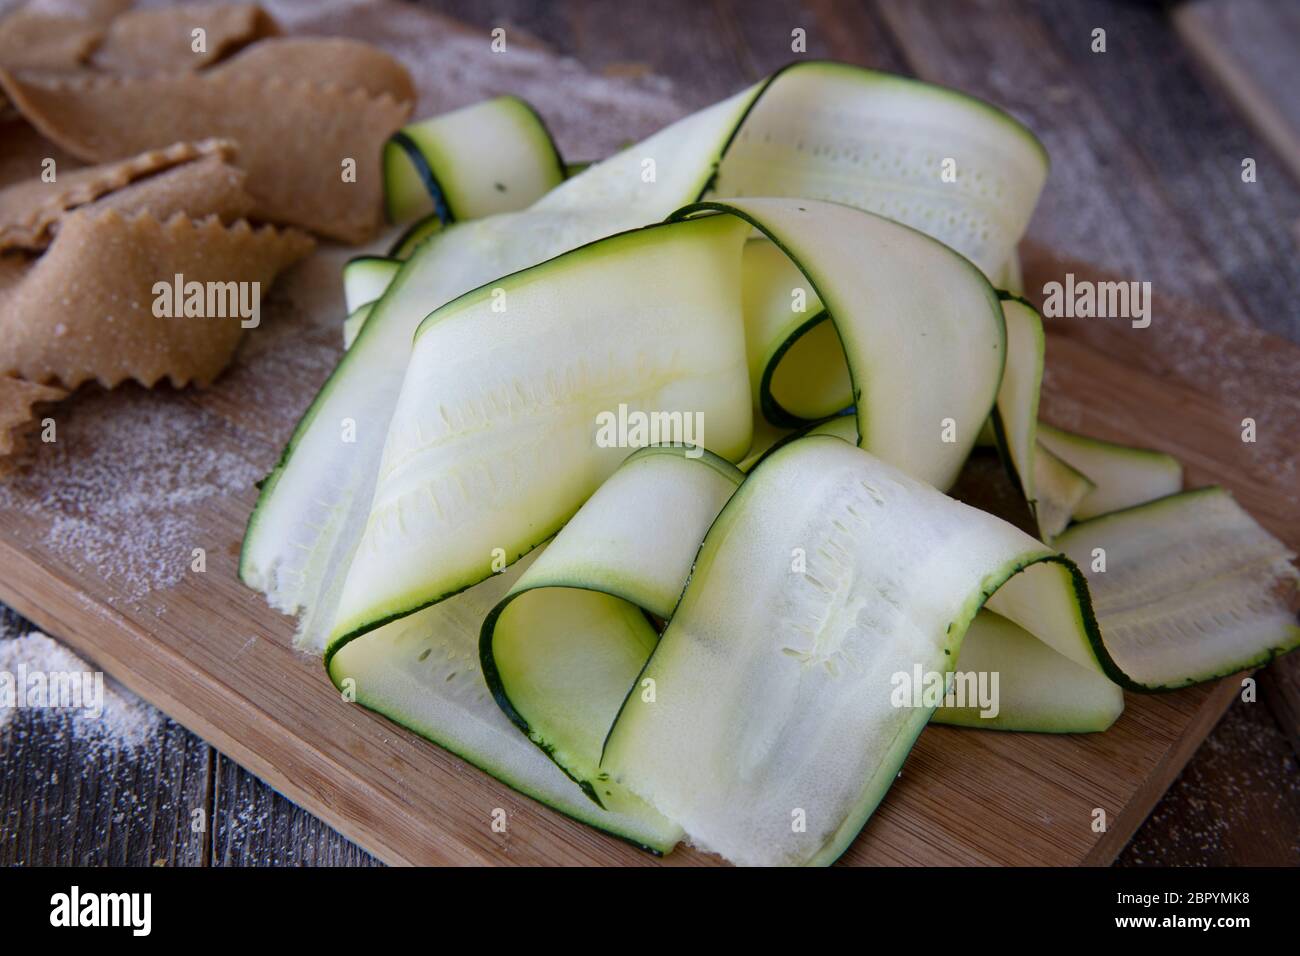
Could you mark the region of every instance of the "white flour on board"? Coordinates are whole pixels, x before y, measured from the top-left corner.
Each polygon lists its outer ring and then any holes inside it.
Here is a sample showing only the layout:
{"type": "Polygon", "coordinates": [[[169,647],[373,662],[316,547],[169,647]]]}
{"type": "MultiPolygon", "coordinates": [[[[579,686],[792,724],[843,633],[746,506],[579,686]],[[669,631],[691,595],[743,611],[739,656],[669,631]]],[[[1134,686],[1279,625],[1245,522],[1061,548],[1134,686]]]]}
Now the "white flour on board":
{"type": "Polygon", "coordinates": [[[194,512],[212,497],[243,491],[261,476],[265,468],[228,449],[230,443],[213,440],[223,425],[216,416],[191,403],[182,392],[151,393],[130,384],[108,393],[94,390],[80,394],[58,411],[56,442],[38,445],[32,463],[0,485],[0,509],[32,514],[45,525],[45,544],[76,571],[99,575],[115,596],[132,601],[177,582],[190,568],[193,548],[205,545],[194,512]]]}

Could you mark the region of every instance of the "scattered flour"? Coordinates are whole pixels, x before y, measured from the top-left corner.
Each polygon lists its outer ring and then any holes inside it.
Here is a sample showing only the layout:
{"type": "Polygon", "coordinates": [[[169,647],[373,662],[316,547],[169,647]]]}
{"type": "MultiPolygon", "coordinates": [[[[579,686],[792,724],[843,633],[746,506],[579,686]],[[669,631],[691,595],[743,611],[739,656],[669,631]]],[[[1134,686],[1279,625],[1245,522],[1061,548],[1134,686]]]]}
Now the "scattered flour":
{"type": "MultiPolygon", "coordinates": [[[[164,721],[161,713],[106,676],[103,685],[102,714],[91,716],[78,709],[56,710],[48,707],[37,711],[44,733],[61,730],[102,758],[118,752],[134,753],[152,742],[164,721]]],[[[42,633],[35,631],[19,637],[0,637],[0,672],[17,673],[22,669],[27,673],[42,672],[87,673],[96,670],[61,644],[42,633]]],[[[0,735],[19,713],[7,706],[0,706],[0,735]]]]}
{"type": "Polygon", "coordinates": [[[21,471],[0,485],[0,511],[20,512],[45,524],[44,540],[58,557],[81,572],[97,573],[118,599],[137,600],[152,591],[175,584],[188,570],[194,547],[203,546],[195,508],[214,496],[246,490],[266,469],[230,449],[232,442],[214,440],[226,424],[192,402],[186,394],[164,390],[149,392],[132,384],[107,393],[97,390],[82,392],[59,408],[57,440],[48,444],[36,443],[32,458],[21,471]]]}
{"type": "Polygon", "coordinates": [[[512,30],[507,20],[507,53],[493,53],[487,31],[469,31],[415,5],[367,0],[322,0],[313,4],[294,0],[263,0],[263,5],[280,23],[287,34],[356,35],[380,46],[403,62],[410,72],[420,97],[414,115],[422,118],[508,92],[524,97],[536,108],[552,130],[566,159],[595,160],[646,136],[688,112],[675,97],[672,81],[660,76],[623,77],[616,80],[594,74],[572,58],[562,57],[529,44],[521,31],[512,30]]]}
{"type": "MultiPolygon", "coordinates": [[[[365,250],[322,243],[319,251],[286,274],[272,292],[261,327],[247,335],[233,365],[204,393],[123,386],[110,392],[86,388],[58,407],[58,442],[36,445],[19,474],[0,483],[0,512],[16,512],[38,522],[51,558],[104,579],[114,605],[135,603],[180,581],[188,570],[193,547],[228,547],[232,542],[204,540],[201,507],[227,495],[244,494],[269,470],[295,422],[340,356],[343,309],[340,267],[350,256],[383,249],[391,236],[365,250]],[[221,414],[203,408],[237,409],[241,441],[233,441],[221,414]]],[[[670,95],[671,83],[654,77],[615,81],[595,76],[577,63],[513,39],[507,56],[492,54],[486,36],[467,34],[417,6],[364,0],[327,0],[317,3],[278,0],[264,4],[288,34],[364,36],[398,56],[411,72],[421,96],[415,115],[427,116],[506,92],[522,94],[538,107],[569,157],[601,157],[681,116],[685,111],[670,95]]]]}

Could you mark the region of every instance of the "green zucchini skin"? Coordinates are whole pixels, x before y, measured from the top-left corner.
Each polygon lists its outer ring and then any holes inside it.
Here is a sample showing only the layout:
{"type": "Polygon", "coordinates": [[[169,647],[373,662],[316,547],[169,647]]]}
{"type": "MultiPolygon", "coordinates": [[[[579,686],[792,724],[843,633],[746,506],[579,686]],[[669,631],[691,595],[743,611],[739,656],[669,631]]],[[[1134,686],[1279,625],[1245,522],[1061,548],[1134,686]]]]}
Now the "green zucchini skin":
{"type": "MultiPolygon", "coordinates": [[[[431,207],[394,246],[392,258],[367,257],[348,264],[366,290],[349,298],[349,323],[357,340],[294,432],[251,517],[240,569],[280,609],[324,608],[323,660],[336,685],[362,674],[360,701],[497,776],[501,781],[591,825],[664,853],[676,843],[683,824],[704,845],[755,862],[829,863],[851,842],[884,794],[930,713],[912,713],[866,740],[878,757],[861,775],[839,779],[846,797],[818,822],[824,840],[813,848],[770,845],[685,802],[666,768],[677,758],[643,742],[655,736],[634,691],[645,674],[688,689],[707,716],[710,693],[690,687],[691,674],[711,664],[689,637],[708,630],[721,648],[779,632],[779,620],[751,615],[731,591],[758,605],[790,584],[736,589],[719,567],[740,567],[730,550],[752,533],[752,546],[741,557],[766,561],[761,523],[783,532],[795,527],[793,493],[772,504],[763,489],[796,459],[809,462],[802,480],[811,488],[851,455],[868,483],[884,479],[908,490],[890,501],[927,501],[981,552],[954,573],[944,636],[916,653],[937,665],[955,661],[966,632],[994,620],[985,658],[1033,683],[1054,680],[1060,693],[1027,695],[1000,722],[936,712],[934,721],[1011,730],[1086,732],[1105,729],[1124,706],[1120,690],[1163,691],[1249,667],[1300,644],[1300,629],[1273,607],[1229,629],[1215,647],[1188,650],[1186,633],[1153,652],[1126,638],[1125,601],[1107,597],[1111,579],[1092,577],[1102,601],[1096,614],[1089,596],[1088,545],[1105,540],[1130,587],[1150,589],[1150,621],[1186,628],[1200,622],[1160,604],[1173,600],[1142,566],[1213,553],[1211,580],[1230,579],[1244,592],[1260,585],[1252,569],[1267,564],[1270,584],[1292,585],[1291,555],[1220,494],[1194,493],[1142,504],[1182,475],[1169,457],[1076,437],[1036,422],[1043,359],[1041,321],[1017,351],[1006,312],[1025,301],[995,292],[987,276],[1014,280],[1014,242],[1047,171],[1041,147],[1019,124],[957,95],[827,63],[799,64],[679,124],[639,148],[680,159],[654,190],[635,185],[638,148],[570,175],[536,113],[520,101],[492,101],[498,117],[522,121],[531,151],[519,168],[540,173],[544,198],[527,211],[496,209],[470,176],[473,150],[443,152],[416,129],[393,138],[391,214],[406,220],[431,207]],[[776,427],[749,456],[744,414],[731,415],[732,399],[750,392],[714,369],[699,374],[697,398],[729,423],[717,451],[704,454],[702,473],[731,483],[698,527],[678,531],[669,546],[624,549],[636,562],[621,566],[615,555],[583,564],[572,560],[604,493],[630,470],[678,453],[655,448],[546,485],[567,456],[532,459],[518,453],[537,443],[538,430],[493,445],[489,414],[476,467],[506,460],[526,477],[517,493],[468,523],[418,536],[405,563],[398,548],[366,546],[372,524],[383,524],[384,495],[413,476],[438,475],[423,441],[439,427],[436,415],[489,407],[489,393],[467,385],[487,380],[509,351],[487,355],[509,324],[485,313],[497,290],[524,296],[531,282],[581,317],[625,293],[636,301],[605,321],[627,322],[626,335],[605,351],[581,352],[600,329],[589,327],[561,357],[535,346],[536,361],[497,384],[539,381],[556,367],[549,359],[581,355],[589,368],[650,349],[636,331],[665,317],[636,311],[644,302],[733,320],[730,271],[723,282],[685,279],[694,258],[719,255],[710,279],[730,269],[730,255],[754,228],[806,279],[820,303],[809,318],[783,326],[763,343],[758,411],[776,427]],[[885,220],[875,197],[823,195],[836,151],[785,172],[753,152],[753,140],[805,121],[790,108],[792,90],[822,87],[852,106],[856,95],[906,104],[911,94],[953,120],[956,138],[991,135],[1025,180],[1009,207],[985,215],[968,193],[953,201],[964,225],[927,234],[922,217],[885,220]],[[1057,539],[1060,551],[961,507],[914,479],[945,488],[990,420],[1004,458],[1050,541],[1073,516],[1078,522],[1057,539]],[[804,419],[777,400],[774,383],[783,358],[828,320],[840,342],[851,391],[843,415],[804,419]],[[701,242],[675,268],[661,262],[640,270],[695,283],[689,294],[627,292],[643,275],[599,268],[563,285],[622,243],[653,262],[671,235],[712,230],[716,241],[701,242]],[[919,425],[886,413],[898,395],[953,389],[931,411],[956,407],[963,437],[954,449],[917,451],[919,425]],[[435,548],[502,513],[519,519],[504,530],[510,578],[435,548]],[[352,462],[318,453],[336,414],[373,390],[384,393],[367,408],[372,434],[352,462]],[[927,352],[908,337],[937,307],[896,282],[906,267],[924,272],[924,293],[942,292],[962,321],[943,324],[927,352]],[[536,608],[585,608],[591,633],[557,641],[553,622],[535,620],[536,608]],[[478,665],[473,681],[453,669],[441,684],[411,663],[410,649],[478,665]],[[354,468],[329,488],[286,477],[295,454],[307,446],[317,472],[354,468]],[[834,249],[900,245],[912,250],[876,272],[834,249]],[[619,666],[600,671],[591,664],[603,643],[633,635],[619,666]],[[291,544],[313,556],[288,570],[306,583],[281,590],[278,562],[291,544]],[[885,300],[904,320],[891,327],[860,302],[886,290],[885,300]],[[326,509],[285,518],[287,487],[326,509]],[[325,545],[265,531],[327,527],[325,545]],[[421,576],[388,593],[386,583],[421,560],[421,576]],[[716,612],[762,626],[717,628],[716,612]],[[890,367],[893,353],[911,356],[905,377],[890,367]],[[363,525],[352,498],[381,516],[363,525]],[[766,199],[726,199],[730,185],[766,199]],[[401,471],[403,453],[429,471],[401,471]],[[566,696],[585,677],[591,697],[566,696]],[[567,672],[561,666],[585,659],[591,671],[567,672]],[[745,481],[728,460],[743,460],[751,474],[745,481]],[[482,363],[457,382],[457,366],[482,363]],[[530,677],[565,678],[530,688],[530,677]],[[402,382],[404,347],[415,342],[402,382]]],[[[724,356],[731,371],[753,367],[741,336],[681,349],[687,355],[724,356]]],[[[888,577],[858,541],[851,565],[888,577]]],[[[758,644],[736,660],[758,671],[769,666],[758,644]]],[[[723,736],[733,714],[691,730],[723,736]]],[[[420,523],[417,511],[396,511],[396,524],[420,523]]],[[[555,339],[572,334],[571,324],[555,321],[555,339]]],[[[878,538],[877,546],[906,541],[906,533],[878,538]]],[[[748,713],[746,693],[737,692],[737,712],[748,713]]]]}
{"type": "Polygon", "coordinates": [[[1296,611],[1300,589],[1300,574],[1292,563],[1296,555],[1254,521],[1224,488],[1215,486],[1176,493],[1072,525],[1056,544],[1086,570],[1102,632],[1109,636],[1103,648],[1117,683],[1139,692],[1166,692],[1259,667],[1300,645],[1296,611]],[[1204,620],[1218,616],[1230,622],[1218,622],[1214,642],[1204,639],[1204,620]],[[1096,548],[1105,551],[1106,570],[1092,570],[1096,548]],[[1168,575],[1168,568],[1199,568],[1197,574],[1168,575]]]}
{"type": "Polygon", "coordinates": [[[383,150],[385,210],[390,223],[400,224],[432,214],[444,224],[525,209],[567,178],[567,170],[551,133],[538,113],[525,101],[515,96],[503,96],[409,125],[391,136],[383,150]]]}
{"type": "Polygon", "coordinates": [[[600,748],[614,715],[658,637],[652,622],[669,619],[686,583],[699,543],[720,509],[745,476],[732,464],[706,451],[694,458],[681,445],[658,445],[635,451],[584,505],[540,558],[485,617],[479,641],[480,664],[485,682],[504,714],[536,745],[603,807],[612,786],[598,771],[600,748]],[[549,621],[539,619],[536,599],[552,588],[557,600],[576,605],[566,619],[567,635],[559,640],[545,636],[549,621]],[[593,697],[606,701],[575,728],[574,714],[590,707],[593,697]],[[567,679],[570,661],[584,662],[584,672],[567,679]],[[540,641],[557,652],[555,661],[533,647],[540,641]],[[581,633],[595,624],[594,640],[581,633]],[[549,688],[545,696],[535,693],[539,683],[549,688]],[[522,686],[528,692],[521,698],[511,690],[522,686]],[[600,666],[585,666],[602,655],[600,666]],[[606,652],[618,647],[620,657],[606,652]]]}
{"type": "Polygon", "coordinates": [[[416,218],[420,215],[418,207],[408,207],[399,197],[395,183],[399,179],[402,161],[409,163],[429,199],[433,215],[444,224],[455,220],[446,200],[446,193],[420,147],[402,130],[391,135],[384,148],[385,208],[386,217],[390,223],[399,224],[416,218]]]}
{"type": "Polygon", "coordinates": [[[405,618],[346,646],[331,658],[326,672],[339,691],[353,693],[356,704],[373,711],[427,739],[542,804],[659,856],[670,851],[680,838],[680,829],[648,809],[625,808],[623,813],[604,809],[587,797],[560,769],[517,733],[487,693],[476,670],[478,621],[527,566],[527,559],[494,578],[425,612],[405,618]]]}
{"type": "Polygon", "coordinates": [[[389,258],[404,260],[409,259],[418,247],[422,243],[433,235],[441,231],[445,224],[443,219],[435,211],[411,223],[394,242],[388,253],[389,258]]]}
{"type": "MultiPolygon", "coordinates": [[[[636,684],[650,678],[661,689],[659,703],[648,704],[628,695],[610,732],[601,761],[610,774],[684,827],[694,842],[742,864],[827,864],[842,853],[877,806],[931,713],[925,706],[899,711],[873,703],[872,675],[909,668],[915,659],[940,670],[956,658],[966,629],[990,596],[1044,561],[1069,565],[1067,560],[1008,524],[957,503],[830,434],[790,441],[753,470],[707,532],[681,603],[636,684]],[[951,541],[983,540],[980,562],[945,580],[946,596],[926,613],[944,616],[919,624],[902,648],[882,657],[860,655],[851,615],[841,644],[834,637],[810,659],[792,658],[779,644],[800,639],[801,630],[773,613],[801,621],[801,593],[838,608],[839,594],[858,600],[871,592],[871,567],[914,568],[928,579],[948,558],[929,555],[932,535],[952,549],[953,570],[964,560],[968,549],[951,541]],[[799,744],[800,729],[823,710],[840,715],[821,727],[812,751],[799,744]],[[704,757],[728,752],[722,740],[752,740],[736,768],[704,757]],[[810,586],[787,566],[792,541],[807,549],[810,586]],[[789,836],[789,807],[806,808],[809,837],[789,836]],[[856,549],[837,579],[832,565],[812,555],[840,554],[841,547],[856,549]],[[867,541],[843,531],[841,521],[870,521],[874,532],[867,541]],[[833,745],[834,740],[862,741],[865,753],[851,758],[833,745]],[[893,542],[889,555],[873,555],[871,542],[893,542]],[[893,537],[894,528],[908,528],[917,541],[893,537]],[[743,777],[751,791],[743,800],[734,788],[743,777]],[[924,528],[913,524],[913,515],[934,515],[924,528]],[[757,722],[752,736],[739,730],[751,716],[757,722]],[[788,493],[797,486],[805,497],[796,505],[788,493]],[[951,540],[948,522],[965,530],[951,540]],[[812,790],[798,782],[817,780],[812,790]]],[[[1050,616],[1088,597],[1059,577],[1054,599],[1036,612],[1050,616]]],[[[904,576],[895,585],[904,594],[913,580],[904,576]]]]}

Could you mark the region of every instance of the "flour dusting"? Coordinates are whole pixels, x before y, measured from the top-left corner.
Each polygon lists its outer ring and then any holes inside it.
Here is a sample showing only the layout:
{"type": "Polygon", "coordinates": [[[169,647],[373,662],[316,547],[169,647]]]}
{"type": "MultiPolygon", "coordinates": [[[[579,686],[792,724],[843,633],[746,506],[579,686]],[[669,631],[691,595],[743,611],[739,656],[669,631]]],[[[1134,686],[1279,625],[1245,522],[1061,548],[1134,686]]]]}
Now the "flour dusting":
{"type": "Polygon", "coordinates": [[[99,575],[117,599],[138,600],[150,592],[177,583],[190,567],[193,548],[212,545],[201,539],[195,509],[213,497],[247,489],[265,470],[231,449],[231,441],[219,434],[226,426],[214,415],[193,404],[185,393],[159,391],[151,393],[131,384],[107,393],[96,390],[80,393],[59,411],[54,443],[36,443],[32,457],[20,472],[0,485],[0,510],[24,514],[44,524],[44,539],[54,553],[79,572],[99,575]]]}
{"type": "MultiPolygon", "coordinates": [[[[50,557],[104,580],[113,606],[134,603],[178,583],[189,571],[193,547],[228,548],[232,542],[204,539],[202,510],[228,495],[250,495],[252,485],[268,471],[296,421],[339,358],[344,312],[340,268],[350,256],[386,249],[395,232],[364,248],[327,244],[282,277],[264,308],[264,324],[247,335],[231,367],[208,390],[179,392],[126,385],[114,390],[84,389],[57,409],[57,442],[35,444],[18,474],[0,483],[0,509],[36,522],[50,557]],[[235,425],[223,420],[234,409],[235,425]]],[[[420,96],[415,116],[424,117],[510,91],[531,100],[549,123],[567,157],[599,158],[679,117],[684,111],[670,95],[671,83],[655,77],[616,81],[594,75],[575,62],[528,45],[522,33],[506,55],[492,54],[486,34],[468,33],[415,6],[348,0],[309,3],[280,0],[264,4],[289,35],[361,35],[397,56],[411,72],[420,96]]]]}
{"type": "Polygon", "coordinates": [[[507,53],[493,53],[487,30],[469,30],[412,5],[388,3],[377,6],[370,0],[325,0],[315,4],[295,0],[271,0],[262,4],[290,34],[361,35],[399,59],[411,74],[419,96],[414,116],[423,118],[506,93],[520,95],[536,108],[555,136],[566,160],[599,159],[683,116],[687,112],[674,96],[672,81],[659,76],[624,77],[616,81],[594,74],[575,60],[529,45],[523,34],[507,25],[507,53]]]}
{"type": "MultiPolygon", "coordinates": [[[[75,741],[87,746],[97,756],[109,756],[118,752],[134,753],[152,742],[163,722],[161,713],[106,676],[103,680],[102,712],[92,716],[77,708],[57,708],[46,706],[31,711],[40,723],[43,732],[64,731],[75,741]]],[[[63,645],[40,632],[34,631],[19,637],[0,636],[0,671],[9,675],[28,674],[88,674],[96,670],[63,645]]],[[[0,704],[0,733],[4,733],[20,711],[16,708],[0,704]]]]}

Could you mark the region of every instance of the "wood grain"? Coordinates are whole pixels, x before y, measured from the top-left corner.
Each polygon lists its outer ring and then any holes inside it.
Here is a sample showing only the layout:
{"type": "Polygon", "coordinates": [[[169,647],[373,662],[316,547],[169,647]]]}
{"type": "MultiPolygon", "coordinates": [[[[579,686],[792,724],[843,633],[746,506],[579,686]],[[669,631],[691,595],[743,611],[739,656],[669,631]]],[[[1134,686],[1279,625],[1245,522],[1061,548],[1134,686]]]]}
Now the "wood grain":
{"type": "MultiPolygon", "coordinates": [[[[427,3],[481,26],[505,21],[609,76],[671,75],[683,105],[700,106],[788,61],[790,26],[806,26],[810,52],[952,83],[1010,106],[1046,137],[1055,163],[1046,203],[1031,232],[1031,285],[1072,269],[1155,279],[1168,319],[1145,336],[1098,324],[1054,327],[1045,413],[1062,424],[1190,455],[1193,481],[1225,480],[1268,525],[1295,544],[1294,457],[1279,453],[1294,394],[1297,353],[1255,333],[1258,324],[1295,336],[1296,270],[1276,267],[1294,252],[1286,231],[1299,206],[1295,190],[1274,180],[1253,194],[1205,173],[1243,151],[1277,161],[1194,76],[1187,54],[1152,55],[1170,44],[1161,12],[1113,2],[1062,11],[1059,5],[769,3],[686,3],[664,6],[454,2],[427,3]],[[1234,437],[1244,406],[1271,406],[1272,437],[1247,450],[1234,437]],[[1091,60],[1078,35],[1099,15],[1111,30],[1120,58],[1091,60]],[[1174,360],[1192,335],[1211,343],[1201,367],[1174,360]]],[[[207,607],[200,581],[188,580],[147,608],[102,608],[104,586],[82,568],[41,570],[49,555],[32,556],[26,608],[51,632],[69,638],[89,656],[132,669],[140,657],[162,658],[149,675],[165,708],[193,698],[195,728],[228,723],[231,741],[268,713],[286,724],[283,733],[252,733],[230,756],[364,843],[424,783],[447,788],[445,806],[430,798],[398,815],[375,846],[412,839],[410,852],[382,853],[395,861],[650,860],[550,814],[404,732],[338,702],[316,666],[287,653],[285,624],[239,591],[214,590],[220,608],[207,607]],[[92,587],[95,601],[41,609],[47,591],[92,587]],[[503,839],[486,831],[484,807],[509,807],[512,831],[503,839]],[[262,694],[309,694],[299,707],[264,708],[262,694]],[[243,670],[284,665],[287,682],[254,679],[243,670]],[[468,830],[457,839],[412,832],[422,825],[468,830]],[[360,762],[374,761],[381,771],[355,782],[360,762]],[[222,655],[243,661],[236,672],[223,672],[222,655]],[[326,727],[304,730],[319,714],[332,714],[326,727]],[[205,630],[182,620],[198,608],[205,630]],[[277,752],[283,746],[304,748],[290,759],[277,752]]],[[[1226,680],[1216,688],[1136,700],[1114,732],[1140,746],[1144,757],[1078,749],[1067,738],[1042,749],[1045,739],[934,728],[924,734],[895,790],[848,858],[852,862],[1046,862],[1073,858],[1103,863],[1121,846],[1237,689],[1226,680]],[[1109,811],[1106,834],[1085,832],[1094,805],[1109,811]],[[1116,758],[1115,781],[1102,787],[1087,775],[1116,758]],[[977,737],[948,755],[949,738],[977,737]],[[972,799],[966,779],[984,788],[972,799]]],[[[178,729],[164,735],[163,752],[207,754],[204,772],[189,774],[184,802],[202,798],[193,786],[206,776],[213,832],[198,842],[176,829],[174,862],[354,863],[364,856],[296,807],[178,729]]],[[[102,826],[113,788],[42,787],[38,772],[0,790],[5,817],[0,862],[151,861],[166,854],[172,835],[165,825],[151,825],[145,839],[102,826]],[[32,796],[97,808],[83,821],[23,802],[32,796]]],[[[298,350],[268,367],[255,359],[207,394],[182,397],[230,427],[224,439],[270,461],[294,415],[270,415],[248,397],[275,375],[275,395],[299,408],[318,384],[322,365],[306,355],[335,348],[334,332],[297,328],[298,350]]],[[[203,534],[229,549],[251,497],[214,502],[203,514],[203,534]]],[[[40,520],[32,518],[0,552],[0,598],[19,555],[42,537],[40,520]]],[[[127,786],[160,808],[174,800],[169,782],[136,773],[127,786]]],[[[1261,690],[1276,712],[1280,695],[1267,691],[1297,671],[1275,665],[1261,676],[1261,690]]],[[[1235,857],[1204,846],[1174,861],[1252,859],[1243,839],[1235,857]]],[[[51,758],[30,740],[4,766],[39,766],[51,758]]],[[[1236,818],[1245,833],[1269,808],[1257,781],[1250,815],[1236,818]]],[[[1209,753],[1196,780],[1211,788],[1224,761],[1209,753]]],[[[1192,812],[1184,803],[1181,817],[1149,823],[1175,833],[1192,812]]],[[[207,573],[229,575],[234,562],[224,559],[207,573]]],[[[1295,778],[1294,754],[1280,772],[1295,778]]],[[[668,862],[701,862],[688,852],[668,862]]]]}
{"type": "Polygon", "coordinates": [[[1116,864],[1126,866],[1218,866],[1239,865],[1295,867],[1300,864],[1300,811],[1295,752],[1275,720],[1276,702],[1270,700],[1261,680],[1261,694],[1254,703],[1237,700],[1141,829],[1159,834],[1159,839],[1135,840],[1124,849],[1116,864]]]}
{"type": "Polygon", "coordinates": [[[224,755],[218,755],[214,788],[213,839],[211,864],[215,866],[376,866],[378,861],[356,845],[347,841],[321,821],[262,783],[224,755]]]}
{"type": "MultiPolygon", "coordinates": [[[[98,746],[67,731],[65,722],[73,718],[42,711],[19,711],[11,716],[0,743],[4,772],[0,774],[0,866],[109,865],[202,865],[207,851],[205,832],[192,828],[192,811],[209,807],[212,750],[173,721],[164,720],[147,753],[124,752],[115,746],[98,746]]],[[[26,630],[12,611],[0,608],[0,632],[18,634],[26,630]]]]}
{"type": "MultiPolygon", "coordinates": [[[[210,542],[208,570],[150,597],[157,609],[108,605],[112,594],[95,575],[70,566],[46,540],[40,517],[11,510],[0,516],[0,561],[7,569],[0,596],[283,793],[391,863],[657,863],[624,844],[555,815],[433,746],[338,698],[318,663],[290,649],[291,622],[271,612],[236,580],[235,555],[253,493],[242,494],[211,499],[198,513],[201,539],[210,542]],[[508,809],[509,833],[493,834],[488,824],[494,807],[508,809]]],[[[935,728],[926,731],[880,811],[845,859],[853,863],[1045,863],[1108,862],[1132,833],[1225,706],[1234,688],[1227,682],[1161,696],[1132,696],[1123,719],[1107,734],[1070,737],[998,734],[935,728]],[[1106,809],[1110,828],[1102,835],[1091,832],[1092,810],[1106,809]]],[[[1135,379],[1131,370],[1080,342],[1052,340],[1065,391],[1110,383],[1108,403],[1089,412],[1112,433],[1135,419],[1169,433],[1176,453],[1194,450],[1210,477],[1231,478],[1236,466],[1220,444],[1189,428],[1188,396],[1151,380],[1135,379]]],[[[1257,512],[1268,513],[1268,487],[1241,486],[1242,501],[1257,512]]],[[[260,439],[230,421],[213,439],[254,446],[260,439]]],[[[667,858],[674,866],[707,861],[698,853],[684,851],[667,858]]],[[[1295,524],[1274,528],[1296,540],[1295,524]]]]}
{"type": "Polygon", "coordinates": [[[1193,0],[1177,7],[1173,14],[1173,24],[1191,52],[1223,88],[1235,106],[1289,167],[1292,177],[1300,182],[1300,100],[1295,95],[1300,44],[1300,5],[1265,0],[1193,0]]]}

